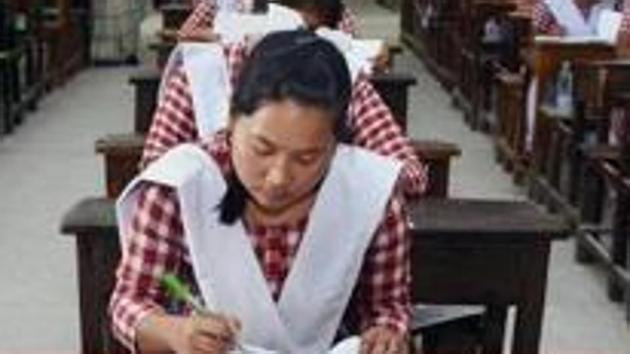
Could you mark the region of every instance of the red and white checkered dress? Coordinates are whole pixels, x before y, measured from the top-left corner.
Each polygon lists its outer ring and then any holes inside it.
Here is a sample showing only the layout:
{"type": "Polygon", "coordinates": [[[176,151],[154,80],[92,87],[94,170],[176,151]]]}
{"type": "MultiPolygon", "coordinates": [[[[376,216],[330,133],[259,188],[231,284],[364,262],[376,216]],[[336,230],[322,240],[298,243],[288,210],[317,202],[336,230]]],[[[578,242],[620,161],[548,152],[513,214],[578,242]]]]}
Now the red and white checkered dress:
{"type": "MultiPolygon", "coordinates": [[[[123,257],[116,273],[116,283],[110,302],[110,311],[115,335],[129,348],[133,348],[136,340],[136,327],[150,313],[173,307],[166,295],[159,285],[159,280],[166,272],[177,274],[195,288],[188,247],[184,240],[178,200],[172,189],[145,181],[132,220],[132,230],[123,257]]],[[[410,284],[409,241],[406,231],[406,217],[402,197],[395,193],[390,200],[385,213],[365,257],[351,306],[356,309],[363,329],[376,325],[385,325],[404,333],[408,330],[410,314],[410,284]]],[[[262,270],[274,299],[278,299],[285,279],[290,269],[308,220],[295,224],[275,227],[246,225],[247,232],[262,270]]],[[[230,170],[229,146],[224,133],[218,133],[200,145],[219,165],[225,174],[230,170]]],[[[180,306],[175,312],[187,313],[191,310],[180,306]]]]}
{"type": "MultiPolygon", "coordinates": [[[[184,37],[193,36],[197,32],[212,28],[213,22],[217,9],[215,1],[209,0],[195,0],[193,2],[194,10],[182,26],[179,31],[180,36],[184,37]]],[[[358,30],[355,17],[347,7],[344,7],[344,11],[341,19],[337,27],[338,29],[354,36],[358,35],[358,30]]]]}
{"type": "MultiPolygon", "coordinates": [[[[538,0],[534,6],[533,10],[533,14],[532,21],[535,34],[545,34],[558,33],[562,31],[562,27],[557,21],[555,17],[545,2],[541,0],[538,0]]],[[[571,1],[573,0],[566,0],[571,1]]]]}

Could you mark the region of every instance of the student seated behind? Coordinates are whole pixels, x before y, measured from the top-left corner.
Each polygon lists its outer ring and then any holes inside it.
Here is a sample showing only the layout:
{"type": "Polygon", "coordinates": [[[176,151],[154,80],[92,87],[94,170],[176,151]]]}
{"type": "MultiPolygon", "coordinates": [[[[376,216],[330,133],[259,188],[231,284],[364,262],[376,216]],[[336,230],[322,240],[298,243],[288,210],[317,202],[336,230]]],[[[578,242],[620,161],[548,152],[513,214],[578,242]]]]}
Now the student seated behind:
{"type": "Polygon", "coordinates": [[[587,36],[596,34],[598,19],[602,10],[607,9],[613,9],[613,3],[608,0],[539,0],[534,8],[533,18],[534,32],[538,34],[565,36],[587,36]]]}
{"type": "Polygon", "coordinates": [[[401,163],[347,144],[349,134],[346,115],[351,92],[349,74],[343,58],[333,45],[304,30],[269,34],[254,49],[232,96],[229,128],[194,144],[185,144],[173,149],[149,166],[128,187],[117,204],[123,257],[118,268],[110,308],[115,335],[128,347],[145,352],[224,353],[237,342],[287,354],[323,354],[330,348],[346,309],[358,313],[362,354],[405,353],[410,309],[410,279],[409,246],[402,198],[396,186],[401,163]],[[160,278],[167,273],[175,273],[199,291],[212,315],[198,316],[172,302],[160,286],[160,278]]]}
{"type": "MultiPolygon", "coordinates": [[[[427,167],[419,161],[412,145],[396,121],[392,113],[371,83],[366,75],[360,75],[352,85],[352,96],[347,115],[352,133],[352,141],[356,144],[386,156],[392,156],[404,162],[403,174],[405,195],[413,199],[421,197],[426,189],[427,179],[427,167]]],[[[144,147],[141,166],[144,167],[177,144],[196,141],[206,132],[200,130],[196,120],[201,113],[195,112],[194,102],[208,101],[202,92],[195,93],[191,86],[191,76],[199,76],[196,71],[188,69],[185,60],[170,60],[169,68],[165,69],[162,80],[162,93],[158,99],[157,108],[144,147]]],[[[236,81],[249,54],[247,45],[240,43],[225,45],[224,51],[230,77],[232,84],[236,81]]]]}
{"type": "MultiPolygon", "coordinates": [[[[293,8],[302,13],[307,23],[314,24],[314,21],[321,25],[326,24],[331,28],[340,30],[354,36],[359,35],[354,16],[349,9],[338,0],[326,0],[316,1],[310,0],[306,1],[302,0],[284,0],[278,2],[284,5],[293,8]],[[333,17],[337,21],[330,22],[333,17]]],[[[216,12],[220,9],[247,11],[247,7],[244,0],[229,0],[225,1],[209,0],[198,0],[193,2],[194,10],[182,26],[178,32],[178,36],[181,40],[204,41],[213,40],[217,37],[213,34],[212,29],[216,12]]]]}

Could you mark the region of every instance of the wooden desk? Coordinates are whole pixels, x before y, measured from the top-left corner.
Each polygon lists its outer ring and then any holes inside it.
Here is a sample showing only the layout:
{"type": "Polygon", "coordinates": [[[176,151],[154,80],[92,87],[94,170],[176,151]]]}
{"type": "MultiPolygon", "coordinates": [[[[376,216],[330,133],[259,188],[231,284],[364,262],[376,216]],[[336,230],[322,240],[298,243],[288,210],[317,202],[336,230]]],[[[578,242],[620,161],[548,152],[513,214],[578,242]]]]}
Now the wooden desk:
{"type": "Polygon", "coordinates": [[[550,243],[554,239],[567,236],[569,227],[560,219],[547,214],[530,202],[441,199],[423,200],[411,213],[412,227],[412,295],[414,302],[450,304],[482,304],[487,306],[491,323],[485,334],[484,353],[501,353],[505,312],[507,305],[516,305],[517,315],[512,354],[538,354],[543,317],[550,243]]]}
{"type": "Polygon", "coordinates": [[[401,26],[400,30],[401,41],[410,47],[423,61],[429,70],[440,82],[449,92],[456,84],[459,67],[461,61],[457,51],[461,48],[458,27],[461,16],[459,9],[460,0],[401,0],[401,26]]]}
{"type": "Polygon", "coordinates": [[[193,9],[190,4],[175,2],[161,5],[159,9],[162,14],[162,29],[171,29],[178,30],[186,20],[191,13],[193,9]]]}
{"type": "MultiPolygon", "coordinates": [[[[626,301],[627,315],[630,322],[630,239],[628,232],[630,228],[630,153],[630,142],[626,139],[622,139],[617,146],[609,145],[606,139],[596,146],[584,146],[582,153],[585,159],[580,202],[582,221],[577,233],[576,259],[581,262],[595,261],[604,266],[606,273],[608,297],[613,301],[626,301]],[[606,190],[614,190],[614,198],[610,197],[606,190]],[[612,215],[607,215],[608,208],[612,215]]],[[[623,124],[627,127],[629,123],[627,113],[630,108],[630,93],[621,91],[608,93],[606,100],[613,107],[622,107],[626,113],[623,124]]],[[[608,108],[603,112],[608,112],[612,109],[608,108]]]]}
{"type": "MultiPolygon", "coordinates": [[[[543,315],[549,246],[552,239],[565,235],[566,227],[561,221],[542,212],[528,202],[505,202],[470,200],[426,200],[411,210],[412,260],[412,291],[414,302],[419,301],[431,303],[482,304],[501,308],[514,303],[518,308],[514,348],[513,354],[537,354],[543,315]]],[[[87,198],[76,205],[63,217],[61,233],[73,236],[76,244],[80,308],[82,353],[127,353],[111,336],[110,324],[106,309],[114,283],[114,271],[120,256],[113,201],[102,198],[87,198]]],[[[488,335],[486,354],[497,348],[502,337],[488,335]]],[[[502,328],[500,321],[494,324],[502,328]]]]}
{"type": "MultiPolygon", "coordinates": [[[[106,196],[113,198],[117,197],[138,172],[139,163],[141,158],[145,135],[136,133],[128,134],[111,134],[98,139],[95,144],[95,151],[99,154],[103,155],[106,179],[106,196]]],[[[461,151],[457,145],[446,142],[427,140],[412,140],[412,144],[416,153],[428,167],[428,189],[425,196],[446,198],[448,192],[451,160],[461,155],[461,151]]]]}
{"type": "MultiPolygon", "coordinates": [[[[543,202],[554,200],[548,195],[557,195],[549,183],[547,173],[547,160],[550,155],[552,130],[556,129],[554,121],[547,119],[549,115],[540,110],[542,99],[545,92],[546,85],[553,77],[563,62],[568,60],[573,62],[578,61],[598,60],[611,58],[615,55],[614,48],[610,44],[595,42],[575,42],[552,38],[544,40],[538,39],[534,41],[530,61],[534,76],[538,78],[538,95],[536,103],[536,115],[531,156],[528,173],[530,195],[535,199],[543,202]]],[[[559,205],[566,204],[559,200],[552,205],[559,205]]]]}

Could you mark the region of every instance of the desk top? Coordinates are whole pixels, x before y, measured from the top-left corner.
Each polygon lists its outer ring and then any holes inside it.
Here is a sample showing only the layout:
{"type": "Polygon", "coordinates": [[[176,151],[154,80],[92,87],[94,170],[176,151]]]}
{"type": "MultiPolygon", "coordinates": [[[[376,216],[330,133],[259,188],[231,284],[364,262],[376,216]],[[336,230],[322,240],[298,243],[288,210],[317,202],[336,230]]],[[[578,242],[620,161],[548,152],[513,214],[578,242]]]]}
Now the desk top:
{"type": "Polygon", "coordinates": [[[424,238],[433,236],[466,237],[473,237],[477,241],[482,238],[499,242],[512,241],[530,241],[532,237],[553,239],[567,237],[570,231],[568,223],[559,216],[555,216],[546,212],[540,207],[530,202],[524,201],[512,201],[465,199],[436,199],[424,199],[410,209],[412,235],[416,236],[420,235],[424,238]]]}

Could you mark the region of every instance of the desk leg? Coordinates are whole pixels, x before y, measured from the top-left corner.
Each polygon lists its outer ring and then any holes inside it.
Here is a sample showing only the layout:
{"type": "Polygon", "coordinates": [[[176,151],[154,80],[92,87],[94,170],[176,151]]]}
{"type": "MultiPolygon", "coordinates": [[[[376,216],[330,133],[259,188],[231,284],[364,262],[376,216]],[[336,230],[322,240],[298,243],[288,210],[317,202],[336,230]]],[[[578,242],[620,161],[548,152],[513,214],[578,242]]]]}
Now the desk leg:
{"type": "Polygon", "coordinates": [[[120,256],[117,244],[117,235],[113,234],[108,237],[99,236],[79,236],[77,242],[77,264],[79,279],[79,288],[81,335],[81,354],[99,353],[118,354],[128,354],[124,347],[115,340],[110,333],[110,322],[107,313],[107,308],[114,279],[114,270],[120,256]]]}
{"type": "Polygon", "coordinates": [[[482,342],[483,340],[483,354],[499,354],[503,353],[503,346],[505,334],[505,330],[507,315],[507,306],[487,306],[485,315],[484,316],[484,332],[482,342]]]}
{"type": "Polygon", "coordinates": [[[550,241],[547,240],[531,246],[529,250],[525,249],[522,255],[521,266],[524,270],[525,276],[523,280],[523,297],[517,304],[517,311],[512,354],[537,354],[539,351],[544,311],[550,241]]]}

